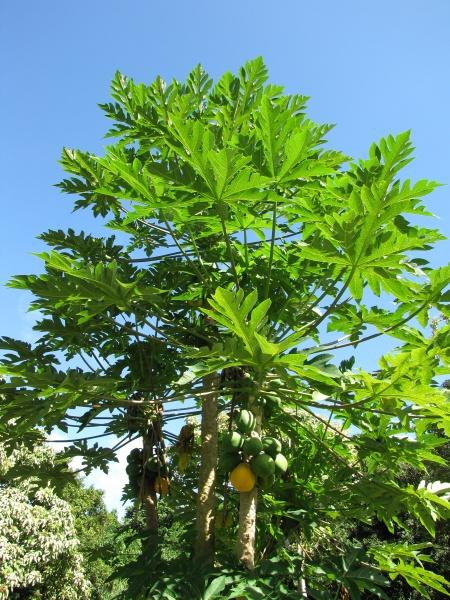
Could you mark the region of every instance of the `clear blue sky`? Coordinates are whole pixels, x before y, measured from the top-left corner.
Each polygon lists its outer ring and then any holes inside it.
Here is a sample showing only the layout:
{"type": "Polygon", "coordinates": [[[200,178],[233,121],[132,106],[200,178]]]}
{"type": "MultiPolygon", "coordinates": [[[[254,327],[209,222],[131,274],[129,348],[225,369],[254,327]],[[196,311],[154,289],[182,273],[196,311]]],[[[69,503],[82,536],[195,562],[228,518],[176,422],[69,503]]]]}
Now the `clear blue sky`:
{"type": "MultiPolygon", "coordinates": [[[[40,269],[39,261],[30,254],[42,246],[33,238],[46,228],[82,228],[96,233],[101,226],[86,213],[71,214],[71,199],[50,186],[62,177],[57,161],[63,145],[101,152],[107,123],[96,104],[108,99],[109,82],[117,68],[138,80],[149,82],[157,73],[166,78],[182,78],[200,61],[215,78],[228,69],[236,69],[246,60],[261,54],[265,58],[273,81],[284,85],[288,91],[311,95],[309,115],[316,120],[338,124],[329,137],[331,144],[356,158],[365,154],[371,142],[383,135],[412,128],[417,158],[407,171],[412,178],[428,178],[450,183],[450,1],[380,0],[371,3],[358,0],[279,0],[230,0],[226,2],[175,0],[169,3],[152,1],[80,0],[76,2],[15,0],[2,2],[0,10],[1,111],[2,127],[0,194],[3,220],[0,262],[0,282],[5,282],[11,275],[40,269]]],[[[30,328],[23,316],[26,298],[17,291],[0,288],[0,334],[19,336],[30,328]]],[[[442,187],[427,200],[431,210],[442,218],[438,225],[450,236],[449,187],[442,187]]],[[[434,255],[436,264],[448,261],[450,246],[446,241],[434,255]]]]}

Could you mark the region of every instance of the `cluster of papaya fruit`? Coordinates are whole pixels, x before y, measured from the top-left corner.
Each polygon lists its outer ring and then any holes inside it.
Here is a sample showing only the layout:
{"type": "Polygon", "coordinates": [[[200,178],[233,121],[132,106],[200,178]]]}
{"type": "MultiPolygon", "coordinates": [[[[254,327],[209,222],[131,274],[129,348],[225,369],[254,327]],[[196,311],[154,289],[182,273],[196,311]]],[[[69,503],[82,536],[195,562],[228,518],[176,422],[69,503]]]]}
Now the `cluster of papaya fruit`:
{"type": "Polygon", "coordinates": [[[130,487],[135,497],[139,497],[143,477],[145,477],[150,485],[157,494],[164,495],[168,493],[170,484],[168,474],[167,467],[164,460],[160,456],[154,455],[147,459],[144,470],[143,450],[135,448],[130,453],[127,458],[127,464],[126,471],[128,475],[130,487]]]}
{"type": "Polygon", "coordinates": [[[146,467],[149,479],[154,488],[155,492],[161,495],[165,495],[168,493],[170,485],[167,466],[162,455],[153,455],[146,461],[146,467]]]}
{"type": "Polygon", "coordinates": [[[176,447],[178,454],[178,469],[180,473],[184,473],[187,469],[194,446],[195,428],[194,423],[187,423],[181,428],[176,445],[176,447]]]}
{"type": "Polygon", "coordinates": [[[128,476],[130,489],[132,490],[134,496],[137,497],[139,494],[143,472],[143,453],[141,449],[135,448],[129,454],[127,458],[127,463],[126,472],[128,476]]]}
{"type": "Polygon", "coordinates": [[[220,457],[220,465],[222,470],[229,473],[230,481],[234,488],[241,492],[251,491],[257,482],[263,486],[269,486],[273,484],[276,476],[284,474],[288,467],[288,462],[285,456],[281,453],[282,445],[280,441],[273,437],[261,437],[254,431],[256,423],[255,415],[251,411],[244,409],[239,412],[236,422],[237,430],[227,433],[222,440],[223,451],[220,457]]]}

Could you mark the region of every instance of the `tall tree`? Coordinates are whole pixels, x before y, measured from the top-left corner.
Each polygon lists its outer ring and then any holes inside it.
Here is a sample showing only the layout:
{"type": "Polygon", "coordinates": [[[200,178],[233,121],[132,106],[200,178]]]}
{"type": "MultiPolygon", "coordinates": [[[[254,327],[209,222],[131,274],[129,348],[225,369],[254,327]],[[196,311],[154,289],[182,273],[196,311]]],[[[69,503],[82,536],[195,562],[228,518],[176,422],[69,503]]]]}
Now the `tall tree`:
{"type": "MultiPolygon", "coordinates": [[[[87,467],[106,467],[115,450],[140,435],[143,448],[129,457],[127,497],[148,501],[148,527],[156,533],[156,495],[165,496],[171,483],[165,440],[175,443],[175,435],[164,426],[172,419],[202,411],[203,449],[197,486],[197,557],[212,565],[216,469],[215,458],[219,453],[235,489],[240,491],[239,560],[251,570],[266,550],[257,546],[257,503],[281,500],[289,511],[306,484],[293,467],[305,438],[314,440],[340,468],[326,497],[333,488],[361,520],[376,514],[390,528],[406,509],[433,532],[434,520],[444,516],[450,505],[431,491],[396,485],[394,476],[399,464],[423,465],[425,460],[439,460],[424,423],[450,433],[449,405],[431,380],[448,366],[448,326],[439,336],[427,337],[425,329],[432,308],[448,315],[450,267],[432,269],[421,255],[443,237],[437,231],[414,224],[416,217],[428,215],[420,199],[434,190],[436,182],[399,180],[399,171],[411,161],[412,148],[409,131],[371,145],[368,158],[352,164],[342,153],[323,147],[330,126],[313,123],[305,115],[305,96],[284,94],[281,87],[267,83],[267,69],[259,58],[244,65],[236,75],[227,72],[215,85],[199,65],[184,82],[139,84],[117,72],[112,83],[112,102],[100,106],[115,123],[107,134],[114,141],[103,156],[65,148],[61,162],[69,177],[59,184],[63,192],[76,195],[75,209],[89,209],[119,235],[120,245],[114,237],[96,238],[83,233],[50,231],[40,236],[51,248],[43,254],[44,274],[15,276],[10,285],[33,292],[39,338],[34,346],[3,337],[3,372],[8,378],[0,411],[5,423],[14,421],[16,435],[35,425],[87,431],[100,425],[121,438],[113,449],[76,441],[70,452],[83,454],[87,467]],[[383,335],[400,341],[399,349],[381,359],[378,372],[364,372],[345,353],[336,361],[332,353],[356,348],[383,335]],[[215,414],[229,414],[228,432],[218,442],[215,414]],[[328,332],[341,332],[334,341],[328,332]]],[[[298,543],[303,533],[299,527],[277,543],[298,543]]],[[[331,520],[333,510],[320,509],[331,520]]],[[[232,492],[226,487],[221,503],[232,492]]]]}

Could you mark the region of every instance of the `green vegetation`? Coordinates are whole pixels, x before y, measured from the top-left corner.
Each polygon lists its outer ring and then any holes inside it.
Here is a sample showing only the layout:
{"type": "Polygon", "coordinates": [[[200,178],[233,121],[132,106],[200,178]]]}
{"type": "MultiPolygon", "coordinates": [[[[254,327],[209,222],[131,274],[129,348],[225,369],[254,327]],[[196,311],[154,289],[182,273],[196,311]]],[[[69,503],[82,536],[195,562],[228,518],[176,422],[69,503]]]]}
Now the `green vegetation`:
{"type": "Polygon", "coordinates": [[[119,564],[126,549],[117,539],[120,525],[116,515],[106,509],[103,499],[103,493],[91,487],[85,487],[78,479],[64,486],[62,497],[68,504],[73,517],[77,537],[80,543],[78,548],[83,557],[83,565],[86,577],[91,585],[91,600],[108,600],[115,597],[121,587],[120,582],[113,582],[109,581],[114,569],[114,565],[119,564]]]}
{"type": "Polygon", "coordinates": [[[22,446],[8,454],[0,444],[0,598],[45,598],[49,600],[68,600],[87,599],[91,597],[91,586],[86,576],[83,558],[81,554],[73,517],[68,503],[58,497],[52,489],[44,486],[43,473],[50,473],[55,465],[55,457],[49,449],[42,447],[36,447],[31,451],[22,446]],[[31,474],[36,470],[40,475],[40,480],[31,474]],[[28,477],[23,476],[28,470],[28,477]]]}
{"type": "MultiPolygon", "coordinates": [[[[450,435],[449,399],[437,381],[448,372],[450,353],[449,300],[450,266],[431,267],[424,256],[443,236],[423,223],[428,215],[421,199],[435,189],[436,182],[401,180],[401,170],[413,159],[410,133],[388,136],[370,147],[368,157],[355,162],[324,145],[330,128],[307,119],[305,96],[284,94],[282,87],[267,83],[267,69],[259,58],[214,83],[198,65],[184,82],[138,84],[118,72],[112,81],[112,102],[100,105],[113,124],[107,135],[111,142],[103,156],[65,148],[61,163],[67,174],[59,188],[75,197],[74,209],[89,211],[119,237],[94,237],[82,232],[47,231],[39,237],[48,246],[41,275],[16,275],[9,285],[32,293],[39,339],[33,344],[2,337],[0,438],[6,445],[29,437],[36,427],[77,434],[62,457],[82,456],[86,473],[97,467],[107,470],[117,451],[138,438],[142,447],[129,453],[124,498],[134,504],[113,542],[123,549],[111,563],[123,599],[299,598],[328,599],[389,598],[398,583],[425,596],[450,595],[448,584],[430,558],[434,536],[450,514],[449,499],[429,484],[433,465],[448,467],[440,452],[450,435]],[[379,358],[377,370],[366,371],[358,363],[358,352],[377,338],[389,338],[397,347],[379,358]],[[113,434],[119,439],[113,448],[101,446],[102,435],[113,434]],[[401,478],[410,468],[420,476],[401,478]]],[[[101,563],[92,562],[91,578],[110,573],[100,544],[101,563]]],[[[88,550],[100,522],[96,521],[79,538],[88,550]]],[[[114,523],[105,517],[105,540],[114,523]]]]}

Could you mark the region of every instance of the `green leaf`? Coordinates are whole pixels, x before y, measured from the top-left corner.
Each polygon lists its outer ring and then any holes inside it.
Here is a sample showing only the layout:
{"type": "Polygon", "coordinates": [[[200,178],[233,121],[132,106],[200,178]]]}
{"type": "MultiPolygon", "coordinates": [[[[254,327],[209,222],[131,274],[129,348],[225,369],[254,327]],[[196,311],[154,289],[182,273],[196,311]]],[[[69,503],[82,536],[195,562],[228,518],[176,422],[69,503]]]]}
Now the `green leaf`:
{"type": "Polygon", "coordinates": [[[222,288],[217,288],[212,298],[208,299],[212,310],[201,308],[201,311],[231,331],[241,339],[250,355],[254,356],[257,353],[259,344],[255,336],[255,332],[260,326],[270,306],[270,301],[266,300],[255,307],[257,300],[257,294],[256,289],[244,298],[244,292],[240,290],[236,292],[222,288]],[[250,313],[253,309],[251,318],[250,313]]]}
{"type": "Polygon", "coordinates": [[[227,576],[223,575],[217,577],[210,583],[205,591],[202,595],[202,600],[211,600],[214,598],[220,597],[219,594],[224,590],[228,580],[227,576]]]}

